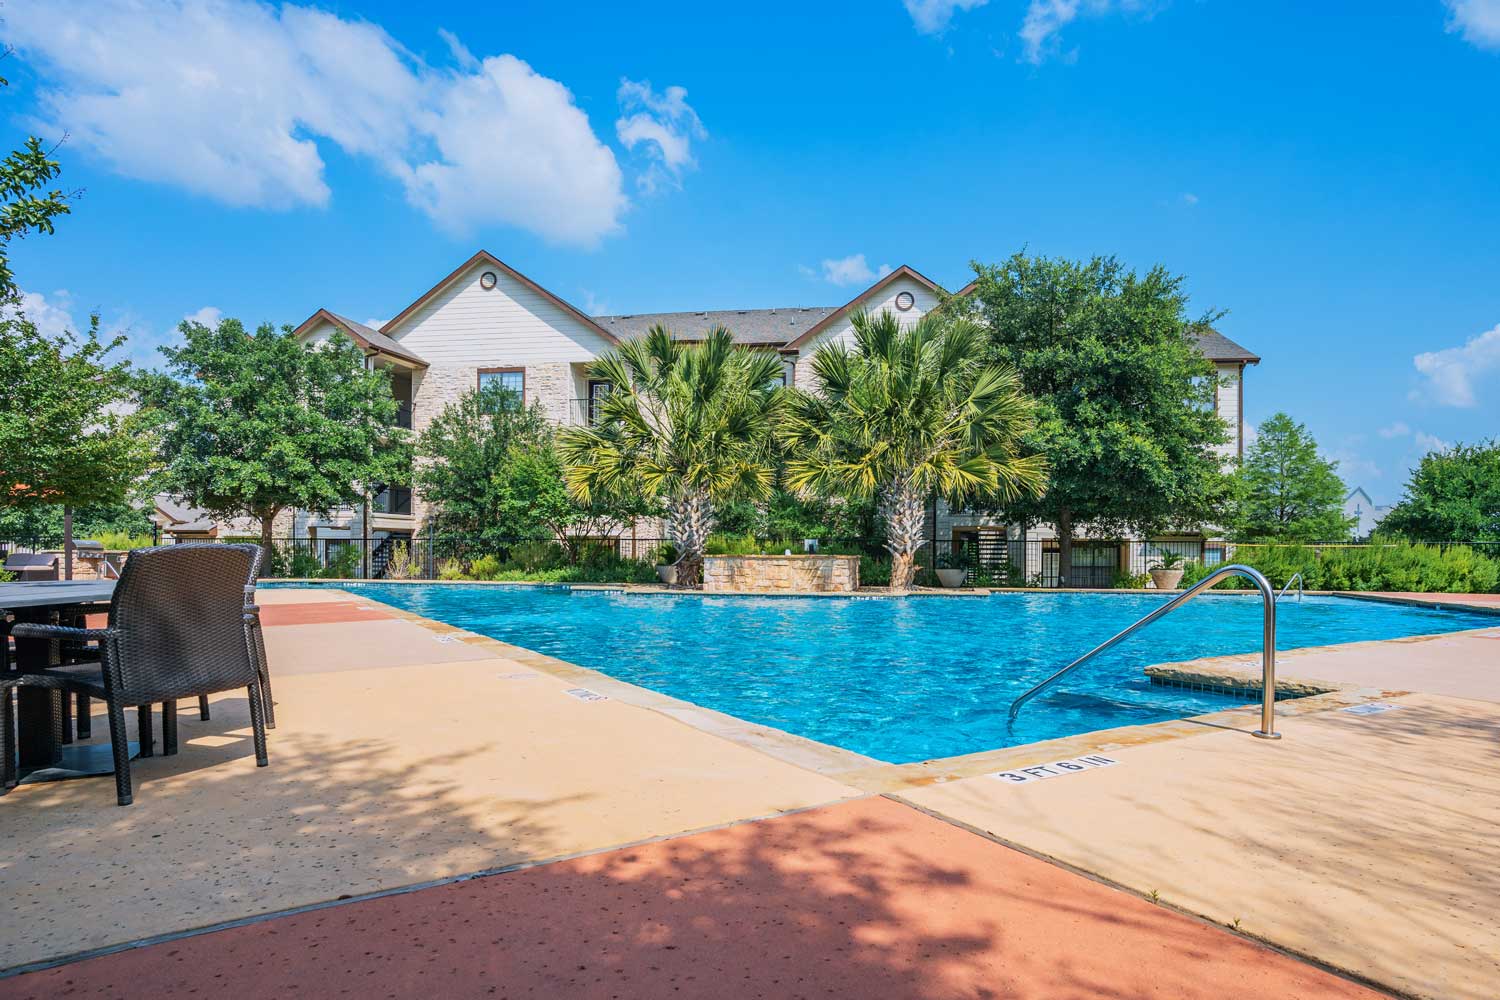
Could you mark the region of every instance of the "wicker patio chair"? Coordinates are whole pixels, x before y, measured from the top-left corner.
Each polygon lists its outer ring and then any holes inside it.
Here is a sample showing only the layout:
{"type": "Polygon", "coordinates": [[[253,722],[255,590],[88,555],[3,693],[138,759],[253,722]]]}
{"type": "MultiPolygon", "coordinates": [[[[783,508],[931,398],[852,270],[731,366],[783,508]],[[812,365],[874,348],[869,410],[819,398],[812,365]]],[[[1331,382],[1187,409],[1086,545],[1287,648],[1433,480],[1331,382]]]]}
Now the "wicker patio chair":
{"type": "MultiPolygon", "coordinates": [[[[253,620],[247,619],[247,641],[253,645],[260,676],[266,728],[270,730],[276,729],[274,702],[269,678],[268,665],[261,623],[257,612],[253,620]]],[[[253,558],[249,577],[245,587],[245,603],[248,610],[256,607],[255,592],[263,560],[264,549],[256,543],[239,543],[234,546],[249,551],[253,558]]],[[[200,720],[209,720],[211,716],[207,695],[200,695],[198,700],[200,720]]]]}
{"type": "Polygon", "coordinates": [[[242,688],[247,688],[257,766],[267,766],[261,673],[249,626],[259,611],[244,602],[254,556],[243,547],[213,543],[188,543],[135,550],[122,573],[111,600],[107,627],[100,630],[28,623],[14,626],[11,634],[23,638],[98,640],[102,656],[99,662],[65,665],[21,676],[21,684],[56,685],[103,699],[107,705],[119,805],[132,803],[128,737],[124,721],[126,707],[139,707],[141,750],[147,755],[151,742],[150,705],[163,703],[164,750],[175,752],[175,700],[242,688]]]}

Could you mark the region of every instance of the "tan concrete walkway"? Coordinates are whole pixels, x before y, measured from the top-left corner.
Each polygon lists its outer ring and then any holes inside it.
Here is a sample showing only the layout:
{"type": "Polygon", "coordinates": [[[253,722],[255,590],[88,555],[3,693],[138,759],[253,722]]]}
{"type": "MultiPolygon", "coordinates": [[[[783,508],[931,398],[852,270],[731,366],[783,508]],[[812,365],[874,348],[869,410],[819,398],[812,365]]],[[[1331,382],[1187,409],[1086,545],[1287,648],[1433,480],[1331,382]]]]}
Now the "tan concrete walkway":
{"type": "MultiPolygon", "coordinates": [[[[180,754],[135,761],[136,802],[117,808],[108,778],[19,786],[0,800],[0,968],[305,904],[673,834],[851,797],[859,791],[617,700],[585,701],[568,694],[570,685],[460,642],[438,643],[431,631],[403,621],[268,627],[279,727],[270,734],[270,768],[254,768],[244,696],[217,697],[207,723],[184,705],[180,754]],[[419,651],[427,661],[390,662],[407,651],[419,651]],[[375,660],[379,669],[356,669],[360,656],[375,660]]],[[[107,739],[107,723],[97,715],[95,738],[107,739]]]]}
{"type": "Polygon", "coordinates": [[[905,792],[901,798],[1012,843],[1288,948],[1422,997],[1494,1000],[1500,990],[1500,727],[1500,705],[1413,694],[1391,700],[1396,709],[1364,716],[1340,710],[1280,719],[1283,740],[1269,743],[1235,731],[1205,730],[1204,735],[1113,751],[1117,765],[1020,785],[982,776],[905,792]]]}

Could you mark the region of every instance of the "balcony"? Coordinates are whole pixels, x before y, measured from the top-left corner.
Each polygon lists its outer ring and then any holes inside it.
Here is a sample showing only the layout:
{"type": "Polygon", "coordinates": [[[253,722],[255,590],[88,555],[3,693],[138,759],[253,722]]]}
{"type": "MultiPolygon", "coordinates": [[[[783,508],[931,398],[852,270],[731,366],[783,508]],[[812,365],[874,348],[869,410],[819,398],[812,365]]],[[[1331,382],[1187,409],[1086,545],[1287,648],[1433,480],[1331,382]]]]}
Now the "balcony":
{"type": "Polygon", "coordinates": [[[602,398],[577,398],[569,401],[569,408],[566,419],[567,424],[573,426],[594,426],[598,424],[600,415],[599,411],[602,398]]]}
{"type": "Polygon", "coordinates": [[[371,513],[394,515],[412,515],[412,492],[410,488],[404,487],[389,486],[380,488],[373,496],[371,500],[371,513]]]}

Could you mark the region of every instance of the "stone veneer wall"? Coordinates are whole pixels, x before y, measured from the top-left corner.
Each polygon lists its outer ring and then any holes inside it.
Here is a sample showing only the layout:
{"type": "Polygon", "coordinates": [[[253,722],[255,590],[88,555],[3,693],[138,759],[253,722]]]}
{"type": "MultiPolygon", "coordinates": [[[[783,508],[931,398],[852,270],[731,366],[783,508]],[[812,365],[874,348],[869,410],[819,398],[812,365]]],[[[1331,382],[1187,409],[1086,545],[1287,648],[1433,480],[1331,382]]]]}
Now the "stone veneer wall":
{"type": "Polygon", "coordinates": [[[705,556],[703,588],[706,592],[786,593],[801,592],[853,592],[859,588],[859,557],[852,555],[764,555],[760,556],[705,556]]]}

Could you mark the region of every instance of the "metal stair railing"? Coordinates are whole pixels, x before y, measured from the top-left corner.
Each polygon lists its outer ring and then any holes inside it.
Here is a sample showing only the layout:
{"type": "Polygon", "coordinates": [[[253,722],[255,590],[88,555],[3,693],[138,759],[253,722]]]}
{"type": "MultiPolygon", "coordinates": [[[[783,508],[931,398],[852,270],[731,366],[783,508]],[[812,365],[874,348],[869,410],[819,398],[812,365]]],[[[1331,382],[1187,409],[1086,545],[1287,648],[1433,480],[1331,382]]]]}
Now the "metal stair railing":
{"type": "Polygon", "coordinates": [[[1008,720],[1013,723],[1021,708],[1036,695],[1073,671],[1116,645],[1132,634],[1173,611],[1224,577],[1237,575],[1250,580],[1261,593],[1263,604],[1262,666],[1263,680],[1261,715],[1261,728],[1251,734],[1262,739],[1281,739],[1280,734],[1274,731],[1276,598],[1274,589],[1260,572],[1249,566],[1234,564],[1216,569],[1183,592],[1023,693],[1010,706],[1008,720]]]}
{"type": "Polygon", "coordinates": [[[1287,582],[1276,595],[1276,599],[1279,601],[1281,597],[1285,595],[1294,582],[1297,584],[1297,599],[1300,604],[1303,597],[1303,578],[1301,573],[1297,572],[1287,582]]]}

